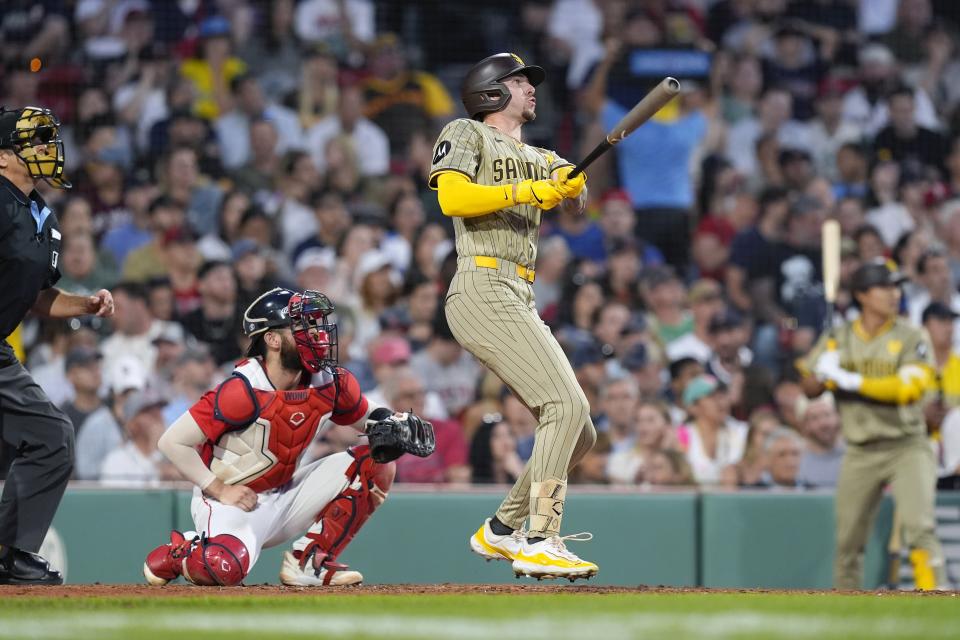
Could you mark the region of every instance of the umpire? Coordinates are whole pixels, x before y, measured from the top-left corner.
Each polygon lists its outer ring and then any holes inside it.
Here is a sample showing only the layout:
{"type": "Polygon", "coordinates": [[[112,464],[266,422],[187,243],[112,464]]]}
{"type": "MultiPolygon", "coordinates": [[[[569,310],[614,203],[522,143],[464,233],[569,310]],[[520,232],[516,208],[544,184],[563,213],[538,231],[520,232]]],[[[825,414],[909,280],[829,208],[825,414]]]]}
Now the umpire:
{"type": "Polygon", "coordinates": [[[902,277],[882,260],[864,264],[853,273],[850,286],[861,317],[825,333],[808,356],[797,365],[803,374],[804,393],[813,398],[829,388],[836,391],[844,436],[848,445],[841,467],[836,492],[836,551],[833,584],[840,589],[862,588],[862,555],[885,486],[890,483],[902,530],[902,540],[909,548],[916,589],[929,590],[946,586],[943,553],[934,528],[936,466],[932,450],[927,440],[923,406],[924,393],[933,385],[933,356],[927,333],[898,316],[902,277]]]}
{"type": "Polygon", "coordinates": [[[63,146],[59,136],[59,122],[47,108],[27,107],[11,110],[0,107],[0,436],[3,446],[15,451],[0,501],[0,584],[62,584],[62,576],[37,555],[71,475],[74,453],[74,428],[64,413],[54,406],[20,363],[6,340],[29,311],[47,318],[69,318],[90,313],[103,317],[112,315],[114,306],[110,291],[102,290],[91,296],[71,295],[53,287],[60,276],[58,264],[62,239],[57,220],[35,188],[41,179],[62,190],[72,186],[63,177],[64,159],[63,146]]]}

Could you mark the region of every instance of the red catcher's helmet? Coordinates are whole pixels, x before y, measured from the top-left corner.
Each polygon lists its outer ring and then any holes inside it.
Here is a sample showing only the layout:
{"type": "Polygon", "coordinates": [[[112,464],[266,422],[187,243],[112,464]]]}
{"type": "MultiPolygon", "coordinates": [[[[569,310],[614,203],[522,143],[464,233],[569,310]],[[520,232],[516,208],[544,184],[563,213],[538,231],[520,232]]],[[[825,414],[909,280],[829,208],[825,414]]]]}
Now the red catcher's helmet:
{"type": "Polygon", "coordinates": [[[307,370],[316,373],[323,369],[332,371],[338,364],[338,346],[337,325],[327,320],[335,309],[328,297],[318,291],[306,290],[291,297],[289,304],[289,314],[294,337],[302,363],[307,370]]]}
{"type": "Polygon", "coordinates": [[[463,80],[461,87],[461,98],[467,112],[472,119],[481,120],[485,114],[501,111],[507,106],[511,98],[509,90],[501,80],[518,73],[526,75],[532,85],[537,86],[546,78],[543,68],[533,65],[526,65],[520,57],[512,53],[500,53],[485,58],[472,67],[463,80]]]}
{"type": "Polygon", "coordinates": [[[309,371],[316,373],[323,369],[332,370],[338,365],[337,326],[327,320],[336,308],[326,295],[316,291],[296,292],[282,288],[275,288],[259,296],[245,311],[243,322],[244,334],[255,339],[272,328],[289,327],[292,331],[303,366],[309,371]]]}

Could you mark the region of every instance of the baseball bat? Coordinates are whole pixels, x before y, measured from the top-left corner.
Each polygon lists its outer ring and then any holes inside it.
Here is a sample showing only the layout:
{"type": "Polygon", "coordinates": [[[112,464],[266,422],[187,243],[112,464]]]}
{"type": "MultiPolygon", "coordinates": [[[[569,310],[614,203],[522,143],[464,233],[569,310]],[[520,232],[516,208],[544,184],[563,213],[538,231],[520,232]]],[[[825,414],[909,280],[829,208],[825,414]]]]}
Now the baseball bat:
{"type": "Polygon", "coordinates": [[[599,157],[621,141],[649,119],[680,92],[680,84],[678,80],[672,77],[667,77],[638,102],[610,131],[602,142],[597,145],[570,173],[566,179],[575,178],[599,157]]]}
{"type": "Polygon", "coordinates": [[[823,327],[825,331],[832,331],[834,319],[834,311],[840,279],[841,246],[841,229],[838,220],[828,220],[823,223],[821,232],[822,236],[822,271],[824,295],[826,303],[826,310],[823,327]]]}

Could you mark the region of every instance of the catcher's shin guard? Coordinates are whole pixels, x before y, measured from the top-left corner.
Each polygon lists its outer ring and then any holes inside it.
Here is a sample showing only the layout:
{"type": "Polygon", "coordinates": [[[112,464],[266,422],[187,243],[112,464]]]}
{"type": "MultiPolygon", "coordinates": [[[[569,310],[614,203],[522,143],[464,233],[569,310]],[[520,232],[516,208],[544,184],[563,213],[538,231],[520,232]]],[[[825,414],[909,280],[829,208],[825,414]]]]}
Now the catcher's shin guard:
{"type": "Polygon", "coordinates": [[[182,575],[193,584],[204,586],[231,586],[240,584],[249,570],[250,562],[249,553],[245,545],[235,536],[228,534],[220,534],[211,538],[202,536],[182,562],[182,575]]]}
{"type": "Polygon", "coordinates": [[[384,502],[395,476],[396,468],[394,463],[376,463],[371,459],[368,445],[351,447],[348,452],[355,460],[344,473],[350,482],[347,488],[326,505],[317,516],[315,523],[305,535],[308,544],[301,550],[295,550],[293,555],[298,560],[302,572],[312,575],[318,582],[325,585],[337,583],[336,574],[347,570],[347,566],[335,562],[338,556],[354,537],[376,508],[384,502]]]}
{"type": "Polygon", "coordinates": [[[172,531],[170,535],[170,542],[156,548],[148,554],[143,567],[143,574],[148,584],[155,586],[160,586],[164,585],[180,576],[182,572],[182,561],[192,550],[194,545],[199,539],[194,532],[188,532],[184,534],[178,531],[172,531]]]}

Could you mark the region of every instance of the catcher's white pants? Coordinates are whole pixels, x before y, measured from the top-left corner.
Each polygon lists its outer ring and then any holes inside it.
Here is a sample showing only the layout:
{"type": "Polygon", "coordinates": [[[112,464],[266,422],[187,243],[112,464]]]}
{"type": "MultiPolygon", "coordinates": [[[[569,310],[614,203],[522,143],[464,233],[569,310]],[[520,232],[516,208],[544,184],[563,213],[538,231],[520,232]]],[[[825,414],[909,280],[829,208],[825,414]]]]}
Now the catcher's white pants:
{"type": "MultiPolygon", "coordinates": [[[[258,494],[258,504],[250,513],[234,506],[225,505],[210,497],[203,496],[199,488],[194,488],[191,511],[197,533],[205,533],[209,537],[228,533],[241,540],[248,550],[251,570],[257,560],[261,549],[279,545],[296,535],[303,535],[315,522],[316,517],[324,507],[349,486],[346,470],[356,461],[351,455],[345,452],[331,455],[304,466],[296,471],[291,481],[282,487],[258,494]]],[[[302,537],[293,544],[294,549],[302,550],[309,540],[302,537]]]]}

